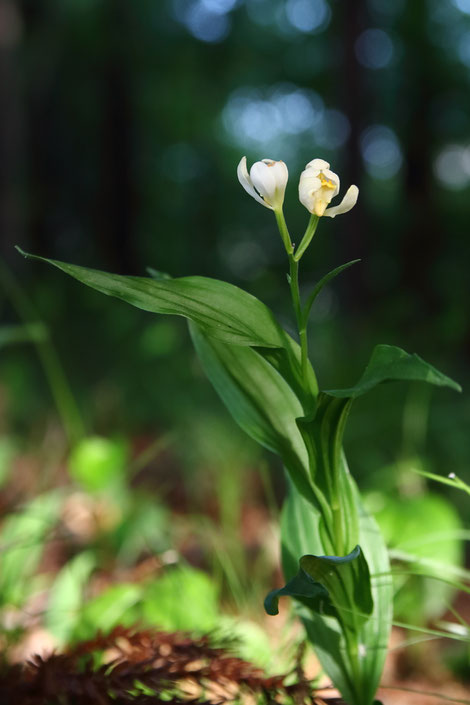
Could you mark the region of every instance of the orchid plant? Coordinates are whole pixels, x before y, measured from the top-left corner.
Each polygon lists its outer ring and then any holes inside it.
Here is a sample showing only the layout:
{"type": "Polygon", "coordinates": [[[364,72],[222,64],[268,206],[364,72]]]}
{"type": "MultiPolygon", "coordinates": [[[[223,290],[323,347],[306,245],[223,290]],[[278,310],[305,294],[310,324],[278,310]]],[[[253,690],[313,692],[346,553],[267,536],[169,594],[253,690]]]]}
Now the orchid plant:
{"type": "Polygon", "coordinates": [[[206,277],[192,276],[173,279],[154,271],[149,278],[111,274],[22,253],[31,258],[45,261],[90,287],[152,313],[181,315],[188,319],[191,337],[205,372],[237,423],[255,440],[281,457],[287,472],[289,491],[283,508],[281,524],[282,556],[285,585],[270,592],[264,603],[268,614],[277,614],[279,597],[290,596],[323,668],[349,705],[371,705],[374,701],[387,650],[392,616],[392,583],[386,547],[374,519],[364,510],[355,481],[350,474],[342,445],[344,430],[354,399],[382,383],[394,380],[422,381],[459,390],[457,384],[418,357],[393,346],[377,345],[359,381],[349,388],[320,390],[308,353],[308,327],[311,308],[324,285],[358,259],[342,265],[325,275],[305,298],[300,297],[299,266],[323,217],[335,217],[354,208],[360,191],[352,184],[339,205],[329,205],[340,189],[340,179],[322,158],[309,161],[299,179],[299,199],[311,215],[298,248],[293,244],[282,209],[289,172],[284,162],[267,159],[256,162],[248,172],[245,156],[237,166],[240,184],[258,203],[273,211],[289,262],[288,278],[298,333],[298,342],[280,326],[271,310],[252,295],[231,284],[206,277]]]}

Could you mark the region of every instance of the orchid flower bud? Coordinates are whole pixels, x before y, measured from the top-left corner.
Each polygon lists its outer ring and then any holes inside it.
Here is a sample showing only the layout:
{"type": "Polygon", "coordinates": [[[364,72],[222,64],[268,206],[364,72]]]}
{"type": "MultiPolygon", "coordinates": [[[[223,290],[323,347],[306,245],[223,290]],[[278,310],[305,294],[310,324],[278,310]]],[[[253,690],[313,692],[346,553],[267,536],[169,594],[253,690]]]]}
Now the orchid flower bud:
{"type": "Polygon", "coordinates": [[[320,217],[324,215],[333,218],[352,209],[357,201],[359,191],[356,185],[351,185],[339,205],[328,207],[332,199],[339,193],[340,185],[340,179],[335,173],[331,171],[329,163],[321,159],[315,159],[308,163],[300,178],[299,185],[299,199],[309,212],[320,217]]]}
{"type": "Polygon", "coordinates": [[[280,211],[283,205],[285,190],[288,178],[288,172],[286,164],[282,161],[278,161],[267,159],[261,161],[255,162],[248,173],[246,161],[246,157],[243,157],[238,166],[237,173],[239,181],[245,190],[257,201],[266,207],[276,211],[280,211]]]}

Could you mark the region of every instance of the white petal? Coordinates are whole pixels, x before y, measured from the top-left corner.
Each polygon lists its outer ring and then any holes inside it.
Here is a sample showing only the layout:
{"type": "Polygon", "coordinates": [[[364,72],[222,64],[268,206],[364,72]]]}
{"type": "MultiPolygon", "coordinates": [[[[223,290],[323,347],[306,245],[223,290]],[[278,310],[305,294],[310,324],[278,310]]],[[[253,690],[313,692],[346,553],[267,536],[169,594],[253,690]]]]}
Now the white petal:
{"type": "Polygon", "coordinates": [[[241,160],[237,168],[237,174],[239,181],[246,192],[250,195],[257,201],[266,207],[271,208],[271,206],[265,202],[257,192],[252,183],[250,177],[248,173],[246,162],[246,157],[244,156],[241,160]]]}
{"type": "Polygon", "coordinates": [[[336,215],[345,213],[352,209],[356,203],[358,198],[359,190],[357,186],[351,185],[342,200],[339,205],[328,208],[323,215],[334,218],[336,215]]]}
{"type": "Polygon", "coordinates": [[[252,183],[256,189],[266,201],[267,203],[271,204],[276,188],[276,182],[275,173],[272,167],[269,167],[267,163],[263,161],[259,161],[254,163],[250,170],[250,178],[252,183]]]}
{"type": "Polygon", "coordinates": [[[340,180],[339,176],[329,169],[324,169],[323,172],[324,176],[331,181],[336,185],[336,188],[335,188],[331,198],[332,198],[338,194],[340,189],[340,180]]]}
{"type": "Polygon", "coordinates": [[[275,176],[277,184],[277,188],[285,189],[288,179],[288,170],[285,162],[281,160],[272,162],[271,160],[262,160],[269,165],[270,169],[275,172],[275,176]]]}
{"type": "Polygon", "coordinates": [[[319,158],[316,158],[311,161],[306,165],[306,169],[311,168],[312,168],[319,171],[322,170],[328,169],[330,168],[330,164],[324,160],[319,158]]]}
{"type": "Polygon", "coordinates": [[[306,197],[309,195],[313,196],[313,194],[320,190],[322,186],[320,179],[317,176],[311,175],[307,172],[302,172],[299,183],[299,197],[303,196],[306,197]]]}
{"type": "Polygon", "coordinates": [[[269,168],[275,173],[276,185],[276,189],[274,197],[271,202],[275,210],[281,209],[283,205],[288,177],[288,172],[287,165],[281,160],[280,160],[270,164],[269,168]]]}
{"type": "Polygon", "coordinates": [[[307,165],[302,174],[305,174],[309,176],[318,176],[321,172],[321,170],[320,169],[316,169],[312,167],[307,165]]]}
{"type": "Polygon", "coordinates": [[[317,176],[317,172],[315,170],[307,169],[302,172],[299,183],[299,200],[307,209],[312,214],[314,211],[316,199],[316,195],[320,190],[322,185],[320,180],[317,176]]]}
{"type": "Polygon", "coordinates": [[[269,206],[276,210],[282,207],[288,176],[288,171],[284,162],[267,159],[255,163],[250,170],[250,178],[254,186],[264,199],[269,206]]]}

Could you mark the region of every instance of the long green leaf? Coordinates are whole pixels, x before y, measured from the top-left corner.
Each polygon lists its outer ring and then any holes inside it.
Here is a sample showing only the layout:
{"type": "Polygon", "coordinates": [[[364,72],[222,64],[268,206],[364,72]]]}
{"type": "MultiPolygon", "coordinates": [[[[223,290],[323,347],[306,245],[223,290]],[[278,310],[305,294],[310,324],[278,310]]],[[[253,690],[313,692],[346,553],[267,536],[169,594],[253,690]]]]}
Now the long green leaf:
{"type": "Polygon", "coordinates": [[[318,387],[315,375],[309,361],[307,365],[307,376],[305,380],[303,377],[301,362],[301,354],[300,347],[291,337],[286,334],[284,348],[269,348],[255,347],[256,351],[271,365],[275,368],[286,381],[299,399],[302,405],[304,415],[309,415],[315,412],[316,405],[316,400],[318,393],[318,387]]]}
{"type": "Polygon", "coordinates": [[[300,402],[290,387],[276,369],[271,365],[254,349],[230,345],[210,337],[194,324],[190,324],[190,331],[198,356],[209,379],[235,420],[247,434],[262,445],[280,456],[299,490],[312,501],[312,487],[307,474],[308,458],[305,446],[296,423],[296,418],[304,412],[300,402]]]}
{"type": "Polygon", "coordinates": [[[318,399],[318,406],[314,416],[296,419],[306,446],[309,458],[309,471],[312,481],[327,501],[322,514],[327,518],[325,529],[330,531],[329,541],[325,546],[326,551],[341,555],[348,554],[358,542],[358,513],[355,500],[345,486],[342,444],[344,429],[352,402],[352,399],[337,399],[321,393],[318,399]]]}
{"type": "Polygon", "coordinates": [[[422,381],[438,386],[446,386],[461,392],[461,386],[423,360],[416,354],[409,354],[397,347],[386,345],[377,345],[374,349],[368,364],[362,376],[353,387],[342,389],[325,390],[325,394],[341,398],[355,398],[369,391],[379,384],[390,381],[422,381]]]}
{"type": "Polygon", "coordinates": [[[196,276],[171,279],[156,279],[141,277],[117,275],[36,256],[24,252],[18,248],[25,257],[50,264],[84,284],[105,294],[125,301],[138,308],[151,312],[183,316],[193,321],[213,337],[235,345],[269,347],[284,347],[285,335],[283,329],[277,324],[271,310],[255,297],[233,285],[214,279],[196,276]]]}
{"type": "Polygon", "coordinates": [[[300,347],[279,325],[270,309],[254,296],[231,284],[214,279],[196,276],[173,279],[151,269],[152,278],[116,275],[28,254],[17,248],[25,257],[48,263],[84,284],[105,294],[122,300],[136,307],[150,312],[183,316],[195,323],[211,338],[235,345],[257,347],[260,353],[276,369],[281,373],[301,401],[304,415],[313,411],[318,390],[316,378],[309,363],[306,389],[302,374],[300,347]]]}

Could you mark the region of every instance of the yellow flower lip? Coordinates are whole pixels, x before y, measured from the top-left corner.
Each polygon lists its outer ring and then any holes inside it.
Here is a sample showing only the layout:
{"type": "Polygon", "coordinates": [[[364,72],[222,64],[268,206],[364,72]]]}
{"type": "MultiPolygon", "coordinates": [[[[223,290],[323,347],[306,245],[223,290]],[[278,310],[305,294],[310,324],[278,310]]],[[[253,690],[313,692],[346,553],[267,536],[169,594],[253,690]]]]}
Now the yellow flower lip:
{"type": "Polygon", "coordinates": [[[315,203],[314,210],[314,214],[320,217],[323,216],[328,204],[322,201],[318,201],[315,203]]]}
{"type": "Polygon", "coordinates": [[[323,188],[332,189],[330,190],[335,190],[336,186],[336,184],[330,179],[323,174],[323,172],[320,172],[317,178],[319,178],[321,182],[323,188]]]}

